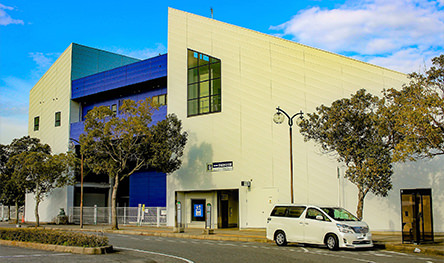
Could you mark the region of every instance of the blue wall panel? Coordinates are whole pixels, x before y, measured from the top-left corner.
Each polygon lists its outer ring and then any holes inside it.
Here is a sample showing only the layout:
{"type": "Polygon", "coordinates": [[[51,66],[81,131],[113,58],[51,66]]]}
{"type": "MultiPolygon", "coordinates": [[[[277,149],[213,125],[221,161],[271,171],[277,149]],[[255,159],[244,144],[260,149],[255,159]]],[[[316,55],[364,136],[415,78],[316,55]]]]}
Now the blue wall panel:
{"type": "Polygon", "coordinates": [[[124,66],[81,78],[72,81],[72,95],[71,99],[77,100],[83,97],[111,90],[125,86],[131,85],[167,76],[167,54],[141,61],[124,66]]]}
{"type": "MultiPolygon", "coordinates": [[[[166,94],[166,88],[161,88],[163,89],[154,90],[142,93],[124,97],[117,99],[110,99],[102,101],[89,104],[83,105],[82,113],[82,121],[84,118],[87,113],[87,111],[92,109],[97,106],[106,106],[111,107],[111,105],[115,104],[119,105],[119,100],[131,99],[137,101],[142,100],[148,97],[157,96],[157,95],[166,94]]],[[[84,121],[72,123],[71,124],[70,137],[78,140],[80,135],[84,132],[84,121]]],[[[167,105],[164,106],[160,106],[158,110],[153,113],[152,120],[151,124],[155,124],[160,121],[165,119],[167,114],[167,105]]]]}
{"type": "Polygon", "coordinates": [[[144,204],[148,207],[166,207],[166,174],[152,171],[141,171],[136,173],[135,173],[129,177],[130,183],[130,187],[129,191],[130,195],[129,206],[131,207],[135,207],[139,204],[144,204]]]}
{"type": "MultiPolygon", "coordinates": [[[[137,94],[126,96],[118,98],[111,98],[98,101],[91,103],[84,104],[82,108],[82,120],[84,120],[86,115],[88,111],[93,109],[94,107],[105,106],[111,107],[111,105],[116,104],[119,108],[120,106],[119,101],[121,101],[129,99],[136,101],[144,100],[147,98],[164,94],[166,94],[167,90],[165,86],[164,88],[160,88],[155,90],[151,90],[146,92],[144,92],[137,94]]],[[[161,106],[158,111],[153,114],[156,115],[162,115],[164,120],[166,114],[166,108],[164,112],[164,110],[165,106],[161,106]]],[[[153,123],[154,121],[155,117],[153,115],[153,123]]]]}

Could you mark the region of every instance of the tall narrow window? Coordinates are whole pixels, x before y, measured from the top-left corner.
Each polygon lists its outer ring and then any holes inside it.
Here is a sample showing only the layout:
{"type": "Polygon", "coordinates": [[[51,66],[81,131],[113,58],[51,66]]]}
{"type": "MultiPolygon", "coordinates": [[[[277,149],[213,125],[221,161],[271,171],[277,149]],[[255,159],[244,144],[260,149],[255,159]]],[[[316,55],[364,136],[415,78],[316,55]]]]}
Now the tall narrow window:
{"type": "Polygon", "coordinates": [[[61,126],[61,112],[56,112],[55,115],[55,127],[61,126]]]}
{"type": "Polygon", "coordinates": [[[114,117],[117,113],[117,104],[113,104],[111,107],[111,109],[113,113],[114,117]]]}
{"type": "Polygon", "coordinates": [[[217,112],[221,112],[221,60],[198,52],[192,50],[188,50],[188,116],[192,116],[217,112]]]}
{"type": "Polygon", "coordinates": [[[159,97],[158,101],[160,106],[166,105],[167,104],[166,100],[166,96],[168,95],[164,94],[163,95],[159,95],[159,97]]]}
{"type": "Polygon", "coordinates": [[[39,129],[39,116],[38,116],[34,118],[34,131],[38,131],[39,129]]]}

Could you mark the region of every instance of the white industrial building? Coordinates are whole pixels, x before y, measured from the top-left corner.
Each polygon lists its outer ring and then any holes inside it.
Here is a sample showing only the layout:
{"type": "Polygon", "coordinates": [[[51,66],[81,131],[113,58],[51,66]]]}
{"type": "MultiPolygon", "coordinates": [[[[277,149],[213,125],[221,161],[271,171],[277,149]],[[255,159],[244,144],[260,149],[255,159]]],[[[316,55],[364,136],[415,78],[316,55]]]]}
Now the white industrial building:
{"type": "MultiPolygon", "coordinates": [[[[167,111],[178,116],[189,135],[181,168],[167,176],[166,200],[169,226],[176,226],[176,203],[181,202],[181,217],[185,227],[205,227],[205,206],[212,205],[212,227],[263,228],[273,204],[290,202],[290,181],[289,128],[287,124],[278,125],[273,122],[273,116],[278,106],[290,114],[314,112],[316,107],[322,104],[329,105],[335,100],[347,97],[363,88],[372,94],[380,96],[383,89],[399,88],[409,80],[405,74],[262,33],[170,8],[168,12],[167,111]]],[[[30,106],[29,135],[40,138],[58,152],[66,151],[69,139],[69,123],[75,122],[79,115],[77,106],[70,98],[70,86],[75,77],[75,57],[69,57],[72,52],[68,49],[31,91],[30,106]],[[55,132],[42,134],[34,130],[34,118],[41,109],[41,103],[52,105],[46,119],[53,119],[53,112],[62,111],[62,128],[48,127],[55,132]],[[61,78],[57,69],[64,65],[66,76],[61,78]]],[[[344,178],[345,167],[334,158],[321,154],[319,149],[313,142],[305,142],[297,127],[293,127],[294,195],[295,203],[304,203],[341,206],[355,213],[357,204],[357,188],[344,178]]],[[[377,197],[369,193],[365,199],[364,218],[372,230],[401,231],[401,208],[400,189],[427,188],[432,189],[433,207],[433,223],[435,232],[444,232],[444,192],[442,159],[395,165],[392,190],[386,198],[377,197]]],[[[70,207],[73,203],[69,187],[51,195],[41,209],[42,221],[47,221],[55,215],[45,211],[52,207],[70,207]]],[[[120,64],[109,64],[108,69],[137,61],[130,58],[105,53],[120,64]]],[[[27,220],[33,220],[32,200],[28,196],[26,207],[27,220]]],[[[107,63],[98,56],[93,68],[98,72],[102,62],[107,63]]]]}

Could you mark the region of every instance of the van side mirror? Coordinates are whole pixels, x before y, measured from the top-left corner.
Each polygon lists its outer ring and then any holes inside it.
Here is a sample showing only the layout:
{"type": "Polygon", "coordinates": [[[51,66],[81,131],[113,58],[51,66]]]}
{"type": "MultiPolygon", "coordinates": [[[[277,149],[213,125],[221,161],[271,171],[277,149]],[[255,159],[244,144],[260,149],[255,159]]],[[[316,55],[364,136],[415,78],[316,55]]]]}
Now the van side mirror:
{"type": "Polygon", "coordinates": [[[321,215],[317,215],[316,218],[316,220],[320,220],[320,221],[324,220],[323,216],[321,215]]]}

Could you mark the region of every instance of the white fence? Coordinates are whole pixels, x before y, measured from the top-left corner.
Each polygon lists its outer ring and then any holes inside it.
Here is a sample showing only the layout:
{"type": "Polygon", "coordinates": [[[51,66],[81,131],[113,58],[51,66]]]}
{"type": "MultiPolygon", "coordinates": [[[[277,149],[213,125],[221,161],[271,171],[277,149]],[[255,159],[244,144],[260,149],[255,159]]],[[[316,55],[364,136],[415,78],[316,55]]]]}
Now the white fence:
{"type": "MultiPolygon", "coordinates": [[[[15,206],[11,206],[9,207],[4,205],[0,205],[0,221],[2,221],[15,220],[16,218],[16,211],[15,206]],[[10,208],[10,212],[9,210],[10,208]]],[[[22,218],[23,208],[19,208],[19,220],[23,219],[22,218]]]]}
{"type": "MultiPolygon", "coordinates": [[[[117,215],[118,223],[122,225],[142,225],[165,226],[167,222],[167,218],[166,207],[144,207],[140,206],[138,207],[117,207],[117,215]]],[[[99,207],[96,206],[92,207],[83,207],[83,224],[111,224],[111,207],[99,207]]],[[[80,224],[80,207],[71,207],[68,214],[70,223],[80,224]]]]}

